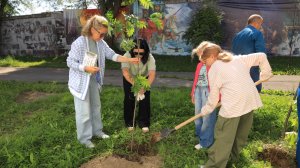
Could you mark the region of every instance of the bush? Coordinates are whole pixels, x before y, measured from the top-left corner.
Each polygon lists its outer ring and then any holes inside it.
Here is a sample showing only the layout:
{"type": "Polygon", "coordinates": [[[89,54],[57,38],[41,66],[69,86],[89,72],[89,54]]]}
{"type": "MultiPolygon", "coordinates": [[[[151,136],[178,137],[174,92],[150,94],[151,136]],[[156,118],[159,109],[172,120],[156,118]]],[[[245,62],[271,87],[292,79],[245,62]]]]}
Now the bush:
{"type": "Polygon", "coordinates": [[[218,44],[222,42],[223,36],[223,34],[221,26],[222,15],[213,7],[204,7],[201,9],[196,13],[195,13],[188,29],[184,35],[183,38],[187,40],[187,43],[194,45],[192,46],[194,47],[198,46],[200,42],[205,41],[209,41],[214,42],[218,44]]]}

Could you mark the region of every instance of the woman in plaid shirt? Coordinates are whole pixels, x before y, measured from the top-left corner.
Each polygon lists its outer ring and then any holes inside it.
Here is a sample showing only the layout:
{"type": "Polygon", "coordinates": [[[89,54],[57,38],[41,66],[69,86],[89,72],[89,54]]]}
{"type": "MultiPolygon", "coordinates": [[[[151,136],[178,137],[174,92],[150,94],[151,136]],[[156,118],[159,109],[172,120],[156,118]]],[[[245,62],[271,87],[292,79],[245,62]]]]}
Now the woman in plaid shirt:
{"type": "Polygon", "coordinates": [[[92,136],[103,138],[103,139],[110,137],[102,131],[103,127],[101,119],[101,108],[99,91],[103,84],[105,64],[105,59],[109,59],[118,62],[124,62],[139,63],[139,58],[129,58],[116,54],[106,43],[103,39],[107,33],[108,29],[108,21],[102,16],[95,15],[89,19],[83,28],[81,34],[72,44],[67,60],[67,64],[70,69],[69,72],[69,79],[68,84],[70,92],[74,97],[74,101],[76,116],[77,137],[80,142],[89,148],[95,147],[91,140],[92,136]],[[87,66],[83,65],[83,60],[86,52],[92,52],[97,55],[97,62],[95,66],[87,66]]]}

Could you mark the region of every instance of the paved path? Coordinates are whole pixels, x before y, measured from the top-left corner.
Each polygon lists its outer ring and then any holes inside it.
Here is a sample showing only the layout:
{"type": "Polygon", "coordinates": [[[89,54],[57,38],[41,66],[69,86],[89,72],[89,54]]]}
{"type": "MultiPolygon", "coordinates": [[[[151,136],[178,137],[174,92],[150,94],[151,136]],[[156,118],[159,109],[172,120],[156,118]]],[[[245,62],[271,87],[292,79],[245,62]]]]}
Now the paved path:
{"type": "MultiPolygon", "coordinates": [[[[24,68],[4,67],[0,67],[0,80],[12,80],[32,82],[41,81],[48,81],[67,82],[68,78],[68,69],[60,68],[24,68]]],[[[191,87],[194,73],[192,72],[157,72],[157,77],[152,87],[191,87]]],[[[269,81],[263,84],[264,89],[269,89],[289,91],[293,91],[297,88],[300,81],[300,76],[282,75],[276,75],[269,81]]],[[[105,73],[104,84],[107,85],[122,86],[122,75],[121,70],[106,70],[105,73]]]]}

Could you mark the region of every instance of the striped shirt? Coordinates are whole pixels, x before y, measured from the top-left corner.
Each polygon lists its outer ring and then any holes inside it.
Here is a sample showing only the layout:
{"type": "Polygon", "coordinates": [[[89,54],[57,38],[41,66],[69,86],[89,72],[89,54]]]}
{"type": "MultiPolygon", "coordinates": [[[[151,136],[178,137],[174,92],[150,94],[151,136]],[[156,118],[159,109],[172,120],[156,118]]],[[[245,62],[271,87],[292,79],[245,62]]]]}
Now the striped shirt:
{"type": "Polygon", "coordinates": [[[219,100],[219,94],[223,95],[222,96],[221,101],[221,107],[219,113],[219,115],[225,118],[231,118],[238,117],[257,109],[263,105],[258,92],[253,81],[250,76],[249,71],[252,66],[259,66],[261,71],[260,79],[264,80],[268,78],[272,75],[272,71],[269,63],[265,54],[263,53],[253,53],[255,54],[243,55],[238,57],[234,57],[232,61],[226,63],[219,60],[215,61],[212,65],[208,74],[208,77],[210,85],[210,94],[207,101],[206,105],[202,107],[201,112],[204,115],[211,113],[215,108],[219,100]]]}

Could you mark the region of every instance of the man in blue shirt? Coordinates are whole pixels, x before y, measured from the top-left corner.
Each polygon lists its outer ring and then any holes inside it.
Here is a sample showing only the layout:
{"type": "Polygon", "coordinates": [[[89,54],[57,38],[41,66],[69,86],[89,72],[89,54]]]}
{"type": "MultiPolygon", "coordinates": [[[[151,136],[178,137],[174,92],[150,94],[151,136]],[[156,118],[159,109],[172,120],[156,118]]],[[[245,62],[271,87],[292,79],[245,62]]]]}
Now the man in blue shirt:
{"type": "MultiPolygon", "coordinates": [[[[260,52],[266,52],[265,45],[265,43],[262,32],[259,31],[263,22],[263,18],[260,15],[256,14],[252,14],[248,19],[248,25],[242,30],[238,33],[236,35],[233,40],[232,45],[232,52],[236,55],[242,55],[260,52]]],[[[250,70],[250,75],[253,81],[255,82],[259,80],[259,67],[257,66],[252,66],[250,70]]],[[[256,86],[259,93],[260,92],[261,92],[262,85],[261,84],[256,86]]]]}

